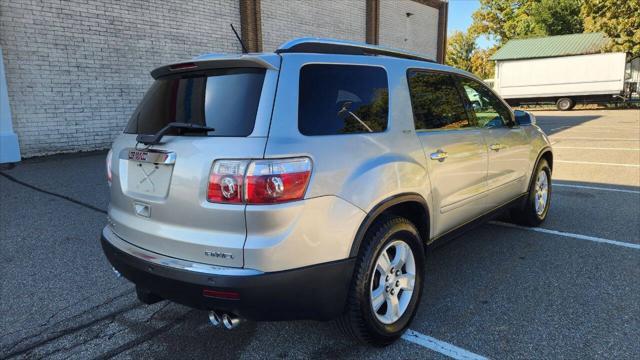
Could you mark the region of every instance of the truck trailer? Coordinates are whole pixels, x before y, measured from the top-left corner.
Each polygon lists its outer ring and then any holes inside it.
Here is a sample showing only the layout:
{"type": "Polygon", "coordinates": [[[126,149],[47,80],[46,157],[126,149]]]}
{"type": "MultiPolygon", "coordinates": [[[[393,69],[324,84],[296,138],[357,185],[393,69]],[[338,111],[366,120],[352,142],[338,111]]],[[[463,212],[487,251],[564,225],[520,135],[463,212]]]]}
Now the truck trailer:
{"type": "Polygon", "coordinates": [[[556,36],[541,38],[511,40],[491,58],[495,63],[494,89],[508,102],[514,106],[529,104],[555,103],[559,110],[570,110],[578,103],[606,103],[628,101],[638,97],[638,80],[640,72],[640,58],[631,59],[625,52],[602,52],[608,39],[599,33],[588,33],[556,36]]]}

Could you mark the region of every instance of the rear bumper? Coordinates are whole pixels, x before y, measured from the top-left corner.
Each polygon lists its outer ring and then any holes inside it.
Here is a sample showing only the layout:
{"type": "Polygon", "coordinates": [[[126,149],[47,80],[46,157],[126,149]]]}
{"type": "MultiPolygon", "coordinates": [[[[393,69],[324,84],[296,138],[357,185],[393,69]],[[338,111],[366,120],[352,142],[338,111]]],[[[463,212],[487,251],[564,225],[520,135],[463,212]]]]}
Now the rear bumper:
{"type": "Polygon", "coordinates": [[[251,320],[262,321],[310,319],[315,320],[329,320],[338,316],[343,312],[356,259],[348,259],[290,270],[266,273],[248,269],[225,268],[187,262],[159,255],[134,246],[119,238],[106,227],[101,237],[101,243],[105,254],[111,264],[126,278],[142,289],[169,300],[198,309],[227,311],[251,320]],[[203,295],[205,290],[236,293],[239,299],[225,299],[203,295]]]}

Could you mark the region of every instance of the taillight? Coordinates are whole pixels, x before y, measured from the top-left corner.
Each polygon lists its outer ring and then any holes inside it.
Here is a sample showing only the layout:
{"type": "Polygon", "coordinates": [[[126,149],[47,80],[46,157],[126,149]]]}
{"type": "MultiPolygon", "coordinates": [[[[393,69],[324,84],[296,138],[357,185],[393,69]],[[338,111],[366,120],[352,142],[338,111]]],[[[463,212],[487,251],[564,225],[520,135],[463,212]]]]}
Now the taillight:
{"type": "Polygon", "coordinates": [[[289,159],[257,160],[252,161],[246,160],[219,160],[214,163],[209,178],[207,196],[207,200],[211,202],[226,203],[269,204],[298,200],[303,198],[307,188],[311,174],[312,167],[310,158],[293,158],[289,159]]]}
{"type": "Polygon", "coordinates": [[[207,195],[208,202],[225,203],[242,203],[244,198],[243,192],[245,170],[249,162],[248,160],[219,160],[214,163],[209,176],[207,195]]]}
{"type": "Polygon", "coordinates": [[[251,162],[247,171],[246,180],[247,195],[246,196],[247,203],[254,204],[276,203],[303,199],[311,173],[311,161],[307,158],[296,158],[294,159],[262,160],[258,160],[251,162]]]}
{"type": "Polygon", "coordinates": [[[107,155],[106,160],[106,168],[108,185],[111,186],[112,180],[112,150],[110,149],[107,155]]]}

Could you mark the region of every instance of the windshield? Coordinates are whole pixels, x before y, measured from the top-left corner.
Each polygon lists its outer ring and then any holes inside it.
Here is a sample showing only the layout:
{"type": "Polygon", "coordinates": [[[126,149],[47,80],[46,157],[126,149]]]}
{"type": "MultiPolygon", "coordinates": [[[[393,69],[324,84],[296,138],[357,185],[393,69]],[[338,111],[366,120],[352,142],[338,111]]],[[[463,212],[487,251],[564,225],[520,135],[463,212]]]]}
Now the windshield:
{"type": "MultiPolygon", "coordinates": [[[[202,73],[189,73],[176,76],[160,78],[154,82],[133,114],[124,132],[131,134],[154,134],[171,122],[189,123],[215,128],[214,132],[186,132],[185,135],[201,135],[235,137],[248,136],[253,131],[265,73],[265,69],[241,68],[219,69],[202,73]]],[[[179,130],[170,130],[166,135],[177,135],[179,130]]]]}

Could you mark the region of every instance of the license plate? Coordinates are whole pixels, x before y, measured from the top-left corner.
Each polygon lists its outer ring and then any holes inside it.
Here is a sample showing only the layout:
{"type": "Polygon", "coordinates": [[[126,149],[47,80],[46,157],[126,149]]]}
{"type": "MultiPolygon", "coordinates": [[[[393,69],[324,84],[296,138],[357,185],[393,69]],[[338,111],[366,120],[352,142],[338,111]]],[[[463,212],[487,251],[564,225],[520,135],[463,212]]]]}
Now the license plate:
{"type": "Polygon", "coordinates": [[[170,152],[159,150],[145,150],[129,149],[127,153],[127,159],[133,161],[152,163],[159,164],[163,164],[167,165],[174,164],[176,159],[176,155],[174,152],[170,152]]]}
{"type": "Polygon", "coordinates": [[[128,154],[128,159],[131,160],[138,161],[147,162],[149,157],[149,153],[147,151],[131,150],[130,150],[128,154]]]}

